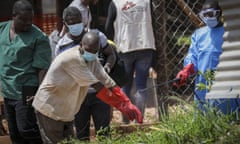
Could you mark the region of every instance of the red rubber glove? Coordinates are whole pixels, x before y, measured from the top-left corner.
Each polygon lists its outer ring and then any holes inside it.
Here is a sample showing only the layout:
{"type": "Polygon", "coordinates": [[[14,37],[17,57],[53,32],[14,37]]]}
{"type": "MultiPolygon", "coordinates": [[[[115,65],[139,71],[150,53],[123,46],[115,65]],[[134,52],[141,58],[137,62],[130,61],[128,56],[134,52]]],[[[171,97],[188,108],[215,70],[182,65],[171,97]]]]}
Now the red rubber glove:
{"type": "Polygon", "coordinates": [[[138,108],[136,106],[131,103],[129,99],[120,88],[119,86],[116,86],[111,89],[111,90],[104,87],[97,93],[97,97],[106,103],[110,105],[115,107],[126,116],[129,120],[133,120],[136,119],[138,123],[142,123],[143,121],[142,115],[138,108]]]}
{"type": "Polygon", "coordinates": [[[188,77],[194,74],[194,66],[193,64],[189,64],[187,65],[177,74],[176,78],[180,78],[180,81],[173,83],[173,85],[179,88],[180,87],[185,85],[188,77]]]}

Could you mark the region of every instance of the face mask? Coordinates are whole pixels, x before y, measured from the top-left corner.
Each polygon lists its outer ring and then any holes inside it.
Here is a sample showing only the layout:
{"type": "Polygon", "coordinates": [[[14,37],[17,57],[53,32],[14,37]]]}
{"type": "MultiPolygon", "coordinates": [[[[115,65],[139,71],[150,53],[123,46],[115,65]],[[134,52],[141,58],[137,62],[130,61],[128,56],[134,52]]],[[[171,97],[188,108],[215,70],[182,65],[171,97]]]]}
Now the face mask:
{"type": "Polygon", "coordinates": [[[210,9],[202,10],[199,15],[200,17],[204,22],[207,26],[212,28],[217,26],[219,22],[218,19],[218,18],[220,15],[220,10],[216,10],[212,8],[208,8],[210,9]]]}
{"type": "Polygon", "coordinates": [[[86,51],[84,51],[83,55],[82,55],[86,61],[92,61],[96,59],[98,55],[98,53],[94,54],[86,51]]]}
{"type": "Polygon", "coordinates": [[[214,17],[208,18],[209,17],[204,17],[203,20],[204,22],[207,26],[212,28],[217,26],[219,22],[217,18],[218,17],[214,17]]]}
{"type": "Polygon", "coordinates": [[[83,23],[76,23],[78,24],[68,25],[67,26],[71,35],[75,36],[79,36],[82,32],[84,28],[84,27],[83,23]]]}

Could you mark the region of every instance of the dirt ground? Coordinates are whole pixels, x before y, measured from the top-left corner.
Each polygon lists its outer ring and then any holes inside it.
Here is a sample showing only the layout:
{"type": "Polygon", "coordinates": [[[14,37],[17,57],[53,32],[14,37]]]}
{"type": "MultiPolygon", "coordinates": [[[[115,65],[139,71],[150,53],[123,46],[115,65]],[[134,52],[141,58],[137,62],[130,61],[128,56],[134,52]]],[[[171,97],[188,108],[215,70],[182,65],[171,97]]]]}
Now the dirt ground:
{"type": "MultiPolygon", "coordinates": [[[[134,121],[127,125],[122,123],[122,116],[121,112],[114,108],[113,111],[113,115],[111,123],[111,127],[112,126],[120,128],[123,128],[123,132],[126,129],[128,129],[134,125],[136,125],[136,123],[134,121]]],[[[150,107],[152,108],[147,108],[146,107],[144,116],[145,115],[143,123],[144,125],[148,125],[154,123],[158,120],[158,113],[154,107],[150,107]]],[[[1,119],[0,128],[0,144],[3,142],[1,141],[5,141],[6,144],[7,142],[8,140],[9,142],[9,138],[8,134],[9,132],[8,130],[7,123],[6,119],[2,118],[1,119]]],[[[93,122],[91,126],[91,131],[90,136],[91,134],[91,138],[94,142],[95,136],[95,132],[93,122]]],[[[0,116],[2,117],[3,111],[3,104],[2,97],[0,97],[0,106],[1,104],[0,111],[0,116]]]]}
{"type": "MultiPolygon", "coordinates": [[[[111,126],[114,126],[121,131],[128,132],[134,131],[134,129],[132,129],[132,127],[134,124],[134,122],[132,122],[128,125],[124,124],[122,124],[122,116],[121,112],[115,109],[113,111],[113,117],[111,122],[111,126]]],[[[157,112],[155,108],[146,108],[145,111],[145,115],[143,124],[146,125],[151,124],[155,122],[158,120],[158,116],[157,112]]],[[[7,126],[7,122],[4,118],[2,121],[2,125],[4,130],[4,136],[0,136],[0,144],[10,144],[10,140],[8,134],[7,136],[8,131],[7,126]]],[[[95,130],[93,125],[92,125],[90,133],[91,137],[91,141],[95,141],[95,130]]]]}
{"type": "MultiPolygon", "coordinates": [[[[136,130],[136,127],[134,126],[141,126],[143,127],[148,126],[154,123],[156,123],[157,120],[158,122],[158,114],[155,108],[153,107],[151,108],[146,108],[145,111],[145,116],[143,122],[143,124],[137,124],[133,121],[128,124],[123,124],[122,121],[122,116],[121,112],[115,109],[113,111],[113,115],[111,123],[111,127],[115,127],[115,129],[121,133],[130,133],[136,130]]],[[[94,142],[96,137],[95,136],[95,132],[94,127],[92,122],[90,133],[90,141],[94,142]]]]}
{"type": "MultiPolygon", "coordinates": [[[[143,124],[144,123],[146,124],[156,122],[154,121],[158,120],[158,114],[156,110],[156,108],[146,108],[145,111],[143,124]]],[[[121,124],[122,122],[122,116],[121,112],[115,109],[114,108],[112,122],[110,123],[115,124],[121,124]]]]}

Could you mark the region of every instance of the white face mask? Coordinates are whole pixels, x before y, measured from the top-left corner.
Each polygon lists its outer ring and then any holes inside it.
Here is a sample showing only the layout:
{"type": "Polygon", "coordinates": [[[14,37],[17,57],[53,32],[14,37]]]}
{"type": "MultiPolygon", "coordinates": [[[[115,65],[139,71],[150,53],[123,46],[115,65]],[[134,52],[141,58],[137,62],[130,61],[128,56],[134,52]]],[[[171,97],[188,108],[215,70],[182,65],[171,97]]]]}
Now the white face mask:
{"type": "Polygon", "coordinates": [[[78,24],[68,25],[67,26],[69,30],[69,33],[74,36],[79,36],[82,32],[84,28],[84,27],[83,23],[76,23],[78,24]]]}
{"type": "Polygon", "coordinates": [[[216,10],[212,8],[204,10],[202,10],[199,15],[200,15],[200,17],[204,22],[207,26],[212,28],[217,26],[219,22],[218,19],[218,18],[220,15],[220,10],[216,10]]]}

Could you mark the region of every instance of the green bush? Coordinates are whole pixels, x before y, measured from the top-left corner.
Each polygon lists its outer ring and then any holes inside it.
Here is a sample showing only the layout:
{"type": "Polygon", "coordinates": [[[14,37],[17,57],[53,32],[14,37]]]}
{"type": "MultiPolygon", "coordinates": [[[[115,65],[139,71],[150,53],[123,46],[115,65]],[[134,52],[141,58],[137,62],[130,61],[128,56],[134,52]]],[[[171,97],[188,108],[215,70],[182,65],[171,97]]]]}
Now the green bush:
{"type": "MultiPolygon", "coordinates": [[[[101,138],[97,137],[95,142],[90,143],[105,144],[234,144],[239,143],[240,130],[240,126],[236,122],[234,115],[224,115],[216,110],[207,108],[206,112],[199,111],[193,104],[188,104],[181,101],[182,104],[177,105],[174,109],[170,111],[168,116],[165,116],[159,124],[150,126],[143,129],[136,128],[136,131],[126,134],[117,132],[113,127],[111,137],[101,138]]],[[[79,144],[82,142],[75,140],[73,140],[69,143],[79,144]]]]}

